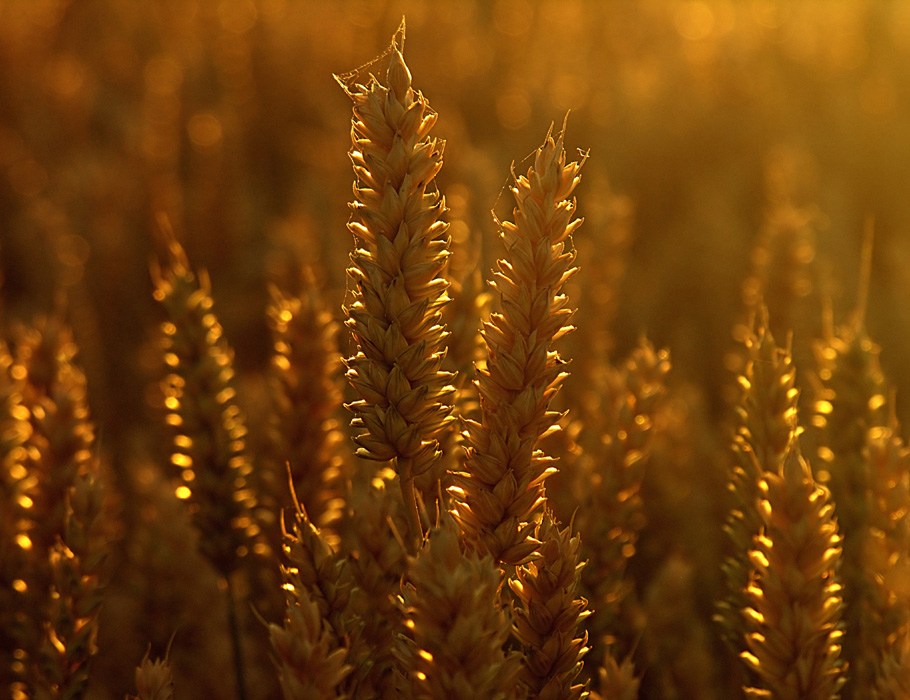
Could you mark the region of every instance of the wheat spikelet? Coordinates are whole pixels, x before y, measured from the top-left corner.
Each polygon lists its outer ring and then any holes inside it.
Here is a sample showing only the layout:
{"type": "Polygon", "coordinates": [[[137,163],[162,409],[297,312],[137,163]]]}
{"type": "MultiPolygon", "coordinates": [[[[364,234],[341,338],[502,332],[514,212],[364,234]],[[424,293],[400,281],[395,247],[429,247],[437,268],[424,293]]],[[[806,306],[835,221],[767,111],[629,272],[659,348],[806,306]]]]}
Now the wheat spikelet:
{"type": "Polygon", "coordinates": [[[514,628],[512,633],[524,650],[519,681],[527,693],[527,697],[543,700],[578,700],[587,696],[586,683],[575,683],[583,667],[582,657],[587,653],[587,633],[579,629],[587,615],[587,601],[579,597],[581,570],[585,565],[579,562],[580,538],[571,532],[572,526],[559,529],[550,512],[546,510],[535,534],[540,543],[539,557],[518,568],[515,577],[509,580],[509,585],[520,605],[513,605],[514,628]]]}
{"type": "Polygon", "coordinates": [[[480,422],[466,421],[467,456],[464,471],[454,476],[453,494],[458,502],[453,512],[472,546],[482,553],[490,553],[495,561],[513,565],[525,561],[538,545],[532,534],[545,500],[543,482],[554,471],[553,460],[535,448],[539,438],[554,426],[559,414],[549,410],[549,403],[566,374],[562,370],[565,363],[552,348],[552,343],[571,329],[567,324],[572,314],[560,289],[574,273],[571,237],[583,222],[575,216],[576,204],[572,197],[584,159],[566,164],[562,132],[554,137],[551,129],[526,176],[515,176],[512,190],[516,203],[513,221],[498,222],[508,258],[500,260],[492,282],[497,310],[482,331],[488,350],[487,367],[478,372],[477,386],[481,397],[482,417],[480,422]]]}
{"type": "Polygon", "coordinates": [[[253,548],[258,526],[253,517],[256,499],[248,484],[252,467],[245,453],[246,428],[235,398],[232,352],[214,313],[209,280],[205,272],[193,273],[183,250],[164,220],[160,224],[166,249],[163,264],[154,263],[152,269],[156,300],[163,306],[168,318],[162,325],[164,359],[171,372],[163,384],[168,423],[175,433],[171,463],[180,470],[183,485],[177,492],[179,497],[187,500],[196,526],[200,533],[199,548],[223,578],[228,577],[253,548]]]}
{"type": "Polygon", "coordinates": [[[347,359],[348,378],[360,398],[348,405],[354,416],[359,457],[392,462],[398,475],[408,518],[409,544],[415,548],[422,536],[413,478],[429,470],[440,458],[439,437],[449,424],[454,388],[450,385],[451,375],[441,369],[446,333],[441,316],[448,284],[441,275],[448,256],[447,225],[440,219],[446,207],[433,182],[442,165],[443,142],[428,136],[437,118],[425,97],[411,87],[411,76],[402,56],[403,27],[388,51],[388,67],[381,79],[372,76],[367,86],[356,82],[356,74],[337,78],[354,103],[351,158],[356,178],[350,228],[356,240],[348,275],[354,287],[353,302],[346,307],[347,324],[357,344],[357,354],[347,359]]]}
{"type": "Polygon", "coordinates": [[[747,688],[749,697],[771,697],[796,700],[835,700],[845,680],[841,653],[843,600],[836,573],[841,555],[841,540],[827,489],[816,484],[808,465],[799,452],[798,443],[794,440],[781,472],[765,474],[760,508],[764,529],[750,555],[755,574],[748,591],[751,606],[743,611],[750,631],[745,638],[748,649],[741,654],[745,663],[760,679],[761,688],[747,688]]]}
{"type": "Polygon", "coordinates": [[[290,296],[273,286],[268,314],[274,350],[270,366],[270,388],[272,412],[268,433],[273,472],[281,486],[277,504],[284,509],[293,507],[286,483],[288,466],[294,487],[309,518],[321,528],[331,527],[341,516],[341,506],[346,489],[344,467],[339,448],[343,438],[335,416],[341,405],[341,392],[335,380],[341,367],[337,344],[337,325],[319,297],[312,273],[305,277],[305,288],[299,296],[290,296]]]}
{"type": "Polygon", "coordinates": [[[404,612],[406,633],[399,640],[395,650],[401,665],[397,697],[418,700],[445,698],[453,700],[474,700],[478,698],[505,700],[514,697],[517,657],[502,650],[509,634],[509,622],[503,611],[496,603],[502,575],[489,556],[480,557],[475,553],[464,555],[460,546],[458,528],[449,516],[444,516],[444,522],[432,531],[424,547],[410,566],[402,588],[401,603],[404,612]]]}
{"type": "Polygon", "coordinates": [[[741,652],[745,627],[741,611],[749,604],[746,592],[750,574],[749,552],[755,537],[761,533],[762,519],[757,507],[761,481],[766,473],[780,473],[794,436],[798,434],[797,408],[799,393],[795,386],[795,371],[789,346],[782,348],[778,347],[769,329],[766,308],[760,307],[747,333],[742,339],[746,364],[738,379],[740,395],[734,409],[737,423],[733,440],[734,462],[729,486],[734,504],[724,528],[733,546],[733,554],[724,560],[723,569],[727,587],[725,599],[718,604],[717,618],[721,624],[724,640],[735,654],[741,652]]]}

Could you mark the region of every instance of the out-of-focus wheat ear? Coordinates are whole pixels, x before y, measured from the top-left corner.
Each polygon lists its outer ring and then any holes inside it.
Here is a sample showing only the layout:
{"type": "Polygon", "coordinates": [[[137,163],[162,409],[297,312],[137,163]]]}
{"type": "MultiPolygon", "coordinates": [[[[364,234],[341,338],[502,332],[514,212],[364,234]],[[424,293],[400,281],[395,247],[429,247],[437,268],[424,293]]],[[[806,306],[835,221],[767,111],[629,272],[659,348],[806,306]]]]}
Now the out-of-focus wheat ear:
{"type": "MultiPolygon", "coordinates": [[[[588,563],[582,571],[583,592],[590,600],[593,611],[587,623],[594,658],[601,658],[614,642],[621,627],[621,610],[633,583],[627,573],[627,564],[635,554],[639,534],[646,522],[640,492],[643,477],[651,456],[656,415],[666,395],[666,382],[671,366],[668,350],[657,350],[643,337],[621,368],[607,368],[604,374],[600,411],[591,426],[582,426],[582,437],[587,447],[572,487],[579,507],[577,521],[582,543],[582,552],[588,563]],[[589,429],[595,431],[590,438],[585,434],[589,429]]],[[[635,631],[627,630],[634,637],[635,631]]]]}
{"type": "Polygon", "coordinates": [[[750,697],[790,697],[811,700],[835,700],[845,681],[845,664],[841,658],[843,601],[837,573],[842,551],[838,526],[828,490],[815,482],[810,467],[800,454],[795,438],[781,471],[764,475],[760,506],[763,528],[750,555],[754,573],[747,591],[751,605],[742,611],[747,622],[746,649],[740,656],[759,679],[758,687],[745,689],[750,697]]]}
{"type": "Polygon", "coordinates": [[[763,307],[767,308],[770,319],[769,332],[780,338],[794,329],[802,332],[801,348],[806,348],[808,340],[817,328],[818,305],[812,306],[808,303],[817,287],[815,263],[817,233],[822,224],[820,213],[815,208],[799,207],[787,199],[777,199],[766,204],[764,220],[751,254],[750,271],[742,286],[742,301],[748,315],[758,314],[763,307]]]}
{"type": "Polygon", "coordinates": [[[304,274],[304,286],[299,295],[292,295],[273,287],[267,315],[273,342],[273,353],[269,369],[269,389],[272,410],[268,432],[272,478],[277,478],[278,506],[289,510],[294,507],[287,484],[289,467],[294,489],[308,517],[336,545],[338,540],[332,529],[340,518],[343,509],[349,468],[342,456],[343,435],[336,417],[343,402],[339,385],[341,365],[337,339],[339,327],[321,299],[313,274],[308,269],[304,274]]]}
{"type": "Polygon", "coordinates": [[[724,529],[732,546],[731,552],[722,565],[727,588],[724,597],[718,604],[716,618],[721,626],[722,637],[732,652],[738,655],[743,649],[743,640],[746,630],[741,611],[748,606],[747,588],[751,569],[748,553],[756,536],[762,531],[762,520],[758,508],[761,482],[765,472],[780,473],[794,437],[800,433],[797,416],[799,393],[795,386],[795,370],[789,347],[778,347],[768,327],[767,310],[763,306],[758,309],[746,334],[741,339],[745,365],[737,380],[739,394],[734,410],[736,423],[732,446],[733,458],[729,488],[732,498],[732,508],[728,515],[724,529]]]}
{"type": "Polygon", "coordinates": [[[29,686],[47,687],[43,669],[40,663],[45,632],[53,622],[56,573],[51,563],[51,555],[69,528],[68,502],[71,490],[78,480],[96,475],[98,470],[93,451],[94,429],[89,416],[85,376],[75,363],[77,348],[70,329],[64,320],[62,307],[52,314],[39,318],[30,326],[15,327],[13,333],[16,361],[12,371],[23,378],[22,395],[32,428],[25,445],[25,477],[21,484],[18,542],[22,567],[14,584],[24,606],[17,616],[22,624],[15,628],[20,644],[17,654],[25,664],[29,686]]]}
{"type": "Polygon", "coordinates": [[[598,690],[590,694],[591,700],[637,700],[641,683],[640,679],[636,674],[631,656],[627,656],[620,663],[609,651],[605,656],[601,666],[598,670],[598,690]]]}
{"type": "Polygon", "coordinates": [[[581,573],[584,563],[579,561],[580,538],[572,533],[573,524],[560,530],[548,509],[537,527],[536,537],[541,542],[536,559],[519,567],[508,583],[518,602],[511,607],[514,619],[513,635],[523,650],[519,682],[529,697],[550,700],[577,700],[587,695],[586,683],[576,683],[583,666],[582,658],[587,652],[587,634],[582,628],[583,621],[588,616],[587,601],[579,596],[581,573]]]}
{"type": "Polygon", "coordinates": [[[507,700],[514,697],[518,658],[514,653],[506,653],[503,648],[509,636],[510,621],[497,602],[503,575],[488,554],[480,558],[475,552],[464,554],[459,541],[459,529],[449,515],[445,513],[440,524],[432,530],[423,548],[411,563],[403,583],[400,602],[404,616],[404,633],[399,636],[395,648],[399,664],[396,697],[417,700],[488,698],[492,700],[507,700]]]}
{"type": "Polygon", "coordinates": [[[104,521],[101,484],[91,474],[77,477],[66,498],[67,512],[65,530],[48,554],[52,576],[48,617],[44,627],[44,638],[37,656],[37,679],[36,698],[82,698],[87,688],[90,662],[97,650],[98,619],[106,585],[105,561],[107,554],[107,533],[104,521]]]}
{"type": "Polygon", "coordinates": [[[866,602],[874,593],[875,585],[864,560],[864,549],[871,516],[870,491],[872,484],[871,468],[865,452],[868,432],[872,428],[887,425],[889,388],[879,361],[879,350],[861,325],[854,323],[834,330],[829,328],[824,339],[816,344],[816,374],[812,377],[813,411],[806,432],[806,450],[813,455],[812,464],[818,481],[828,487],[837,506],[838,523],[843,537],[841,580],[844,586],[845,626],[848,631],[843,640],[844,657],[851,669],[844,692],[850,698],[854,688],[870,687],[874,667],[863,660],[866,653],[854,631],[874,622],[867,617],[866,602]]]}
{"type": "Polygon", "coordinates": [[[905,700],[910,697],[910,636],[904,634],[893,642],[882,663],[874,685],[869,694],[870,700],[905,700]]]}
{"type": "Polygon", "coordinates": [[[346,306],[347,324],[357,345],[357,353],[346,360],[348,379],[360,398],[349,404],[359,457],[394,464],[408,517],[407,542],[415,550],[423,536],[414,481],[415,477],[431,469],[441,456],[439,436],[448,429],[454,395],[453,376],[442,369],[447,333],[441,316],[449,285],[442,274],[449,254],[447,225],[441,218],[446,208],[433,180],[441,168],[444,142],[429,136],[437,116],[423,95],[411,87],[411,76],[403,57],[403,24],[382,60],[387,64],[381,75],[361,84],[357,73],[337,78],[353,102],[351,161],[355,172],[354,199],[349,227],[356,241],[348,273],[354,300],[346,306]]]}
{"type": "Polygon", "coordinates": [[[31,541],[21,539],[31,501],[28,493],[27,445],[33,429],[29,420],[30,414],[23,402],[23,393],[25,386],[25,372],[23,367],[16,364],[7,344],[0,339],[0,562],[4,562],[0,569],[0,692],[8,691],[10,697],[17,698],[24,692],[22,685],[26,677],[24,645],[30,634],[25,632],[30,628],[27,599],[24,595],[27,584],[21,576],[27,569],[27,559],[36,554],[31,551],[31,541]]]}
{"type": "Polygon", "coordinates": [[[245,700],[244,662],[240,644],[240,630],[231,575],[250,559],[250,555],[269,549],[256,518],[257,498],[251,483],[252,465],[247,455],[245,419],[237,403],[234,385],[233,354],[214,311],[209,278],[205,271],[195,273],[166,219],[162,216],[159,223],[164,252],[162,262],[152,261],[154,296],[166,312],[167,319],[162,324],[162,349],[169,374],[162,384],[167,411],[166,423],[175,430],[171,463],[178,469],[183,483],[176,490],[177,497],[186,501],[194,524],[199,533],[199,548],[218,573],[225,587],[239,700],[245,700]]]}
{"type": "Polygon", "coordinates": [[[199,549],[225,579],[240,566],[241,560],[253,549],[259,529],[253,515],[257,499],[248,484],[252,468],[245,450],[246,429],[244,417],[238,407],[234,385],[233,354],[214,311],[209,278],[205,271],[195,273],[168,223],[162,218],[159,222],[165,251],[162,262],[153,261],[154,296],[168,316],[162,325],[162,349],[169,374],[163,383],[168,424],[174,431],[172,463],[179,471],[183,484],[177,488],[177,496],[187,502],[200,536],[199,549]]]}
{"type": "Polygon", "coordinates": [[[402,532],[406,526],[399,488],[389,488],[396,476],[390,467],[366,483],[356,478],[349,499],[350,517],[344,532],[343,550],[350,555],[349,564],[354,583],[350,602],[346,611],[345,629],[352,630],[349,659],[354,669],[351,680],[352,694],[357,697],[385,697],[392,690],[394,661],[392,651],[393,641],[402,623],[402,609],[393,601],[400,592],[401,582],[407,566],[407,548],[402,532]]]}
{"type": "Polygon", "coordinates": [[[174,682],[171,670],[166,659],[159,659],[152,661],[147,654],[136,669],[135,674],[135,681],[138,695],[132,696],[128,700],[174,700],[174,682]]]}
{"type": "Polygon", "coordinates": [[[499,261],[492,282],[495,311],[482,330],[488,350],[487,366],[478,372],[477,386],[481,399],[481,421],[466,421],[467,454],[464,471],[453,476],[454,514],[472,548],[491,555],[495,561],[515,566],[528,560],[538,545],[533,534],[545,502],[544,481],[554,470],[553,460],[535,447],[539,439],[556,425],[559,415],[548,407],[566,374],[563,370],[566,364],[553,347],[553,343],[572,329],[568,322],[573,314],[561,289],[575,271],[571,237],[583,221],[575,217],[576,203],[572,195],[586,156],[567,164],[562,132],[554,136],[551,129],[526,175],[513,175],[514,221],[497,221],[507,256],[499,261]]]}
{"type": "Polygon", "coordinates": [[[660,568],[649,582],[642,603],[647,620],[641,640],[642,665],[644,669],[642,696],[647,697],[672,697],[705,700],[726,700],[722,681],[729,675],[729,669],[722,666],[717,657],[713,630],[697,604],[698,588],[697,571],[693,563],[681,554],[674,553],[664,560],[660,568]]]}
{"type": "MultiPolygon", "coordinates": [[[[870,429],[867,438],[866,454],[870,466],[869,525],[864,534],[862,549],[864,566],[870,585],[869,594],[864,603],[863,624],[851,633],[859,636],[858,645],[861,654],[855,661],[857,670],[865,678],[874,678],[873,683],[883,687],[894,684],[898,680],[894,675],[895,652],[901,650],[894,640],[910,640],[910,453],[901,436],[891,401],[892,413],[886,426],[870,429]]],[[[905,666],[903,671],[905,687],[910,687],[910,666],[905,666]]],[[[905,660],[910,660],[905,651],[905,660]]]]}

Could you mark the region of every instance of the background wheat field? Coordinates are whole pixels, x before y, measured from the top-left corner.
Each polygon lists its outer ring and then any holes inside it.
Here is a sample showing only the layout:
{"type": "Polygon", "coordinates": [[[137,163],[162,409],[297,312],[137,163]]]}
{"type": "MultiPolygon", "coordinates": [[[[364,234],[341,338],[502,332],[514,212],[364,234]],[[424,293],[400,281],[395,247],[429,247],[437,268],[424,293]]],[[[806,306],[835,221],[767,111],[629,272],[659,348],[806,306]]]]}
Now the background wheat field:
{"type": "Polygon", "coordinates": [[[0,696],[46,699],[497,698],[711,699],[763,697],[821,700],[910,697],[910,404],[910,5],[896,0],[489,0],[0,0],[0,696]]]}

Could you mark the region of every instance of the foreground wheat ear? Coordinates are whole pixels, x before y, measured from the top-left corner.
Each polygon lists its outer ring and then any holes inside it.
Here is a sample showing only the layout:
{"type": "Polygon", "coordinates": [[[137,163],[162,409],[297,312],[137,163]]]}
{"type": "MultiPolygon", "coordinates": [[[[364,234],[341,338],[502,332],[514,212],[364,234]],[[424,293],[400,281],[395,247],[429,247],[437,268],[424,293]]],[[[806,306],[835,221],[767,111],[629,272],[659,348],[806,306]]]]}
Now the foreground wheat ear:
{"type": "Polygon", "coordinates": [[[438,439],[450,422],[454,391],[451,374],[441,370],[447,333],[441,317],[449,283],[441,276],[449,254],[447,224],[440,219],[446,207],[433,181],[442,164],[443,142],[429,136],[437,117],[424,96],[411,88],[411,76],[402,56],[403,27],[379,62],[388,63],[383,75],[360,84],[357,73],[336,77],[353,102],[351,159],[355,175],[354,199],[349,227],[356,241],[348,273],[353,289],[353,302],[346,308],[347,324],[357,344],[357,353],[346,360],[347,376],[360,398],[350,404],[360,457],[394,463],[408,514],[411,546],[415,546],[424,533],[419,519],[414,477],[429,470],[442,457],[438,439]]]}
{"type": "Polygon", "coordinates": [[[454,513],[469,542],[481,553],[490,553],[496,561],[515,566],[527,560],[539,544],[533,534],[545,500],[543,482],[554,471],[553,460],[535,447],[542,435],[555,428],[559,414],[549,410],[550,401],[567,374],[561,370],[565,364],[551,344],[571,329],[568,323],[572,313],[560,288],[576,272],[571,237],[583,221],[575,217],[576,203],[572,197],[585,157],[567,165],[562,132],[554,137],[551,129],[526,176],[513,175],[514,221],[497,221],[508,256],[500,260],[491,285],[496,299],[490,321],[484,324],[483,335],[488,351],[487,369],[478,369],[477,385],[481,399],[481,422],[466,420],[467,456],[464,472],[455,475],[451,491],[456,501],[454,513]]]}

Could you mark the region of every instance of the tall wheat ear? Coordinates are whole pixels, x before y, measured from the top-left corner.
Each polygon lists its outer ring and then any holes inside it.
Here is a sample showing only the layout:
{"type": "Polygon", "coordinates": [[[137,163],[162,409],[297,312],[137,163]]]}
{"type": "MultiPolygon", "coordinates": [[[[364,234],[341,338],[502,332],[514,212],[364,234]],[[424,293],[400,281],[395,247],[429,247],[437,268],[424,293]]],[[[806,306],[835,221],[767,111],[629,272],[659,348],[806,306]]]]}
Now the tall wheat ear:
{"type": "Polygon", "coordinates": [[[411,700],[474,700],[479,697],[494,700],[508,700],[515,697],[515,680],[518,669],[518,654],[504,651],[510,625],[507,615],[497,602],[503,574],[488,555],[480,557],[475,553],[464,554],[460,545],[458,528],[450,516],[444,514],[442,523],[431,532],[423,548],[412,562],[404,579],[400,601],[404,616],[405,633],[399,637],[394,651],[400,663],[396,697],[411,700]]]}
{"type": "Polygon", "coordinates": [[[171,464],[179,470],[183,484],[176,489],[177,496],[186,501],[194,524],[199,533],[199,550],[219,574],[225,593],[239,700],[245,700],[245,676],[240,626],[234,593],[233,574],[257,556],[269,551],[256,516],[258,501],[252,482],[252,464],[247,454],[245,418],[238,405],[234,385],[233,354],[213,309],[210,283],[206,271],[194,272],[168,221],[162,215],[158,222],[164,250],[163,261],[153,261],[151,271],[154,284],[154,297],[164,308],[167,318],[162,324],[162,351],[169,373],[162,383],[167,411],[166,421],[174,432],[171,464]]]}
{"type": "Polygon", "coordinates": [[[492,282],[495,311],[482,330],[489,354],[486,369],[478,369],[477,387],[481,398],[481,421],[465,420],[467,453],[463,472],[453,475],[454,514],[471,546],[481,553],[490,553],[494,561],[516,566],[526,561],[539,545],[533,534],[545,502],[544,480],[555,471],[554,460],[535,448],[540,437],[555,428],[559,415],[548,407],[565,376],[564,363],[552,344],[571,329],[568,301],[560,292],[565,282],[576,272],[571,237],[583,221],[575,217],[576,203],[572,194],[580,179],[579,172],[587,155],[567,165],[562,132],[554,136],[551,129],[526,175],[513,175],[514,221],[496,221],[508,255],[499,261],[492,282]]]}
{"type": "Polygon", "coordinates": [[[353,414],[358,457],[394,464],[408,518],[408,544],[415,551],[423,535],[414,480],[417,475],[427,472],[441,457],[439,437],[449,427],[454,393],[451,374],[442,370],[447,333],[441,317],[449,286],[442,273],[449,255],[447,225],[441,218],[446,206],[433,181],[442,166],[443,142],[428,135],[437,119],[426,98],[412,87],[410,74],[403,56],[404,24],[383,57],[388,64],[381,77],[371,76],[364,86],[356,73],[336,77],[353,102],[351,159],[355,175],[354,199],[349,227],[356,241],[348,272],[354,299],[346,308],[347,324],[357,345],[357,353],[346,360],[348,379],[360,398],[347,405],[353,414]]]}
{"type": "Polygon", "coordinates": [[[750,554],[754,575],[747,591],[751,605],[743,611],[749,630],[742,658],[759,679],[758,687],[746,688],[747,696],[755,698],[799,698],[805,700],[835,700],[846,679],[841,653],[843,602],[837,571],[842,553],[840,537],[828,490],[815,482],[808,464],[801,456],[795,436],[780,473],[766,473],[762,483],[760,509],[764,532],[755,539],[755,547],[750,554]]]}

